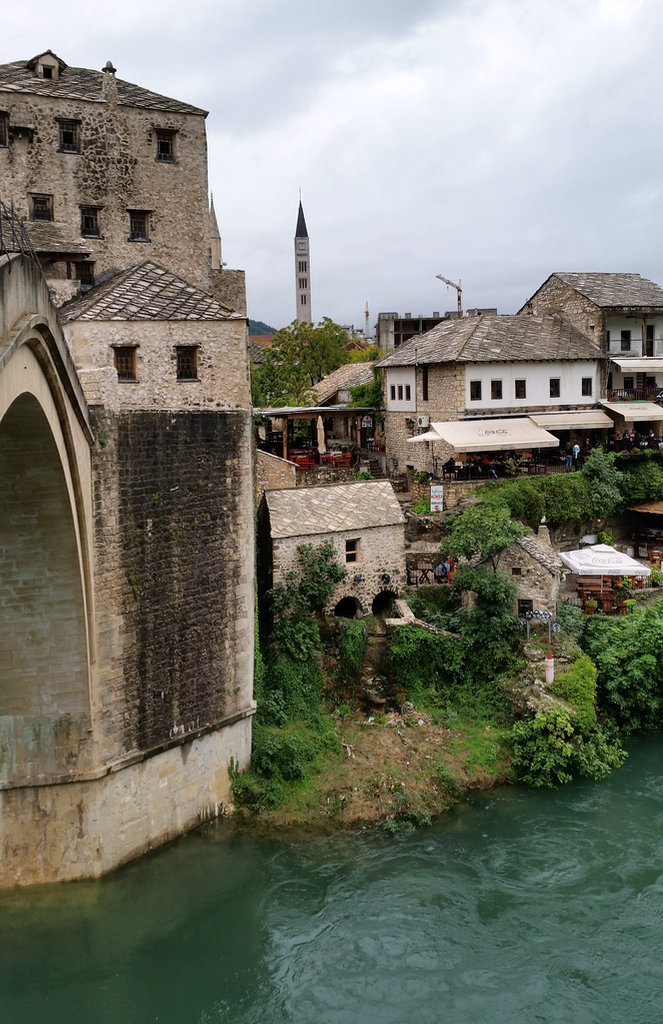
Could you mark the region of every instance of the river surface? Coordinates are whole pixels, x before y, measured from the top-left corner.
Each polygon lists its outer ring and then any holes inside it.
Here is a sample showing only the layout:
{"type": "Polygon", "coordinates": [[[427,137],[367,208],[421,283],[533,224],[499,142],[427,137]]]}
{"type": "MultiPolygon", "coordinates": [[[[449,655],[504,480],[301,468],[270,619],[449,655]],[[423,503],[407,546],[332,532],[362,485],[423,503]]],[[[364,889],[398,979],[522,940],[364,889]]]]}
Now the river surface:
{"type": "Polygon", "coordinates": [[[502,787],[453,810],[429,828],[408,836],[369,832],[279,841],[239,832],[227,821],[200,831],[99,881],[0,893],[0,1023],[7,1024],[400,1024],[527,1024],[540,1021],[579,1024],[653,1024],[663,1019],[663,737],[634,741],[627,765],[604,784],[578,784],[547,793],[502,787]]]}

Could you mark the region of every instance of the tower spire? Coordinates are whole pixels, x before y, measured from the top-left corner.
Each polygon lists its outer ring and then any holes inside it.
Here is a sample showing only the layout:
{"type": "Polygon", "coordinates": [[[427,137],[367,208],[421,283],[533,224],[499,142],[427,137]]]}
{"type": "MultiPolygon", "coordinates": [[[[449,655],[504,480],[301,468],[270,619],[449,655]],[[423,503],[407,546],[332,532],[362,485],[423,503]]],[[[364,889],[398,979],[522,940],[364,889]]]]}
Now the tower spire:
{"type": "Polygon", "coordinates": [[[301,200],[301,188],[295,237],[295,269],[296,291],[296,320],[312,323],[310,277],[310,246],[308,233],[301,200]]]}

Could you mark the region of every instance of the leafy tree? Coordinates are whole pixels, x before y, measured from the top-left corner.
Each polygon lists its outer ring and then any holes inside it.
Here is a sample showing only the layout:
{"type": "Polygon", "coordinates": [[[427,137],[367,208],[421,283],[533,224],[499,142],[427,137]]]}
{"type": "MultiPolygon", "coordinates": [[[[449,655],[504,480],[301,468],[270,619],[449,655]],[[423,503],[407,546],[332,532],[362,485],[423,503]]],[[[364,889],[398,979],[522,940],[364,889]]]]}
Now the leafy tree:
{"type": "Polygon", "coordinates": [[[350,362],[354,363],[367,362],[377,360],[381,354],[377,345],[370,345],[365,347],[352,349],[350,356],[350,362]]]}
{"type": "Polygon", "coordinates": [[[369,384],[365,384],[354,386],[349,389],[351,401],[350,405],[354,407],[372,408],[377,411],[383,409],[383,393],[380,372],[374,368],[373,371],[373,381],[369,384]]]}
{"type": "Polygon", "coordinates": [[[501,552],[518,538],[529,532],[521,523],[511,520],[508,507],[503,504],[481,504],[465,511],[454,520],[449,539],[442,542],[441,549],[450,551],[454,556],[469,559],[476,555],[483,561],[490,562],[493,572],[497,571],[501,552]]]}
{"type": "Polygon", "coordinates": [[[308,392],[323,376],[349,361],[349,354],[345,346],[347,335],[343,328],[326,316],[317,326],[298,320],[274,334],[271,348],[266,351],[264,362],[253,370],[253,390],[254,404],[261,406],[283,404],[304,405],[310,398],[308,392]]]}
{"type": "Polygon", "coordinates": [[[616,452],[605,452],[602,448],[596,447],[590,452],[581,471],[582,477],[587,481],[589,497],[589,509],[593,516],[605,517],[611,515],[620,504],[622,499],[622,475],[615,466],[616,452]]]}
{"type": "Polygon", "coordinates": [[[663,499],[663,471],[659,464],[650,461],[638,464],[622,474],[622,493],[624,505],[630,505],[642,502],[658,501],[663,499]]]}

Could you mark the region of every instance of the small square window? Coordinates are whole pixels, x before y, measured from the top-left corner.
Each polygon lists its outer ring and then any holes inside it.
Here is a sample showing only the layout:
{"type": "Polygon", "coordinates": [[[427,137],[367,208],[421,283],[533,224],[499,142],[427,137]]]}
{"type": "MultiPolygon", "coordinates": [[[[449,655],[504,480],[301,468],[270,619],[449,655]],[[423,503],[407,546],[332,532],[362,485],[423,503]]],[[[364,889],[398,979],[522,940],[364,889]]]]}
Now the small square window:
{"type": "Polygon", "coordinates": [[[44,194],[31,194],[30,198],[31,204],[31,219],[34,221],[53,221],[53,196],[44,194]]]}
{"type": "Polygon", "coordinates": [[[85,237],[100,237],[99,226],[99,209],[96,207],[81,207],[81,235],[85,237]]]}
{"type": "Polygon", "coordinates": [[[136,370],[136,346],[119,346],[113,349],[114,357],[114,362],[118,377],[118,381],[137,381],[136,370]]]}
{"type": "Polygon", "coordinates": [[[130,223],[129,240],[136,241],[149,241],[149,220],[150,212],[143,210],[129,210],[130,223]]]}
{"type": "Polygon", "coordinates": [[[177,376],[177,381],[193,381],[198,380],[198,371],[197,358],[198,350],[197,346],[176,346],[177,376]]]}
{"type": "Polygon", "coordinates": [[[346,563],[357,563],[358,559],[359,539],[350,539],[345,541],[345,559],[346,563]]]}
{"type": "Polygon", "coordinates": [[[634,387],[634,376],[624,376],[623,381],[623,388],[627,390],[632,390],[634,387]]]}
{"type": "Polygon", "coordinates": [[[169,130],[156,130],[156,160],[159,162],[175,162],[175,131],[169,130]]]}
{"type": "Polygon", "coordinates": [[[502,381],[500,378],[495,380],[491,380],[491,400],[497,401],[502,399],[503,396],[502,381]]]}
{"type": "Polygon", "coordinates": [[[479,380],[470,381],[470,401],[480,401],[482,393],[482,382],[479,380]]]}
{"type": "Polygon", "coordinates": [[[526,399],[526,379],[515,379],[515,399],[526,399]]]}
{"type": "Polygon", "coordinates": [[[0,112],[0,147],[8,147],[8,116],[5,112],[0,112]]]}
{"type": "Polygon", "coordinates": [[[59,122],[59,151],[69,153],[76,153],[80,152],[80,125],[78,121],[63,120],[59,122]]]}
{"type": "Polygon", "coordinates": [[[592,396],[593,392],[593,381],[592,377],[583,377],[581,380],[581,392],[582,396],[592,396]]]}
{"type": "Polygon", "coordinates": [[[549,394],[550,398],[560,398],[561,394],[561,378],[549,378],[549,394]]]}
{"type": "Polygon", "coordinates": [[[621,351],[630,351],[631,347],[631,330],[621,330],[621,351]]]}
{"type": "Polygon", "coordinates": [[[511,570],[511,575],[514,576],[521,576],[522,574],[522,568],[518,566],[514,566],[511,570]]]}

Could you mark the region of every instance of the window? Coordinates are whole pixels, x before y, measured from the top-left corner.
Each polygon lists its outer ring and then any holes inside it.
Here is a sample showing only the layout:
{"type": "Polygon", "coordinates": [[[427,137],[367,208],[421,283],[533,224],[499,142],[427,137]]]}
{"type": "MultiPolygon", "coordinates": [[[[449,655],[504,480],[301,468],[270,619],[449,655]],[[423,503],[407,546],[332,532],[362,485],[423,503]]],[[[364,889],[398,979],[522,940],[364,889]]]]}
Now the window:
{"type": "Polygon", "coordinates": [[[98,216],[99,212],[99,208],[95,207],[81,207],[81,235],[85,237],[100,237],[98,216]]]}
{"type": "Polygon", "coordinates": [[[300,260],[299,262],[298,260],[298,272],[303,273],[307,272],[307,261],[303,260],[305,261],[300,260]]]}
{"type": "Polygon", "coordinates": [[[645,352],[646,356],[654,356],[654,325],[649,323],[646,327],[645,352]]]}
{"type": "Polygon", "coordinates": [[[396,399],[396,389],[395,385],[391,385],[390,388],[390,395],[391,401],[395,401],[396,399]]]}
{"type": "Polygon", "coordinates": [[[8,117],[6,113],[0,111],[0,147],[8,147],[8,117]]]}
{"type": "Polygon", "coordinates": [[[428,401],[429,396],[428,393],[429,380],[428,379],[428,366],[424,366],[422,369],[422,401],[428,401]]]}
{"type": "Polygon", "coordinates": [[[75,263],[76,277],[80,284],[86,286],[94,286],[94,262],[90,261],[75,263]]]}
{"type": "Polygon", "coordinates": [[[526,379],[515,379],[515,399],[526,399],[526,379]]]}
{"type": "Polygon", "coordinates": [[[304,289],[308,287],[308,283],[307,278],[303,277],[305,278],[299,278],[299,287],[300,289],[304,289]]]}
{"type": "Polygon", "coordinates": [[[624,389],[628,390],[632,390],[634,387],[634,376],[625,376],[623,380],[623,385],[624,389]]]}
{"type": "Polygon", "coordinates": [[[480,401],[482,392],[482,382],[479,380],[470,381],[470,401],[480,401]]]}
{"type": "Polygon", "coordinates": [[[501,400],[503,396],[502,383],[502,379],[497,379],[495,380],[491,380],[491,400],[501,400]]]}
{"type": "Polygon", "coordinates": [[[40,76],[44,79],[49,79],[49,80],[53,78],[53,67],[48,65],[39,65],[40,72],[40,76]]]}
{"type": "Polygon", "coordinates": [[[405,400],[410,402],[411,398],[411,386],[409,385],[405,385],[405,400]]]}
{"type": "Polygon", "coordinates": [[[517,613],[519,618],[524,618],[527,612],[533,612],[533,600],[529,599],[519,599],[517,605],[517,613]]]}
{"type": "Polygon", "coordinates": [[[31,194],[30,198],[31,202],[31,219],[34,221],[53,221],[53,196],[42,194],[31,194]]]}
{"type": "Polygon", "coordinates": [[[611,340],[611,331],[607,329],[606,334],[606,338],[608,347],[609,347],[611,340]]]}
{"type": "Polygon", "coordinates": [[[398,400],[401,401],[403,400],[403,385],[398,385],[398,400]]]}
{"type": "Polygon", "coordinates": [[[561,392],[561,378],[549,378],[549,394],[550,398],[560,398],[561,392]]]}
{"type": "Polygon", "coordinates": [[[160,130],[156,130],[156,160],[159,162],[175,162],[175,131],[171,130],[160,130]]]}
{"type": "Polygon", "coordinates": [[[76,153],[80,152],[80,122],[71,120],[63,120],[59,122],[59,151],[69,153],[76,153]]]}
{"type": "Polygon", "coordinates": [[[511,575],[514,576],[521,576],[522,574],[522,568],[518,566],[514,566],[511,570],[511,575]]]}
{"type": "Polygon", "coordinates": [[[129,240],[136,241],[149,241],[149,217],[150,211],[140,210],[129,210],[130,225],[129,240]]]}
{"type": "Polygon", "coordinates": [[[630,351],[631,347],[631,330],[621,330],[621,351],[630,351]]]}
{"type": "Polygon", "coordinates": [[[307,296],[303,294],[300,298],[300,304],[304,306],[307,305],[307,296]]]}
{"type": "Polygon", "coordinates": [[[346,563],[354,563],[358,562],[359,539],[350,539],[345,541],[345,559],[346,563]]]}
{"type": "Polygon", "coordinates": [[[592,377],[583,377],[581,380],[581,395],[587,397],[592,396],[593,392],[593,381],[592,377]]]}
{"type": "Polygon", "coordinates": [[[114,362],[118,377],[118,381],[136,381],[136,356],[137,346],[118,346],[113,349],[114,357],[114,362]]]}
{"type": "Polygon", "coordinates": [[[177,378],[178,381],[193,381],[198,379],[198,371],[197,358],[198,350],[197,346],[176,346],[177,378]]]}

